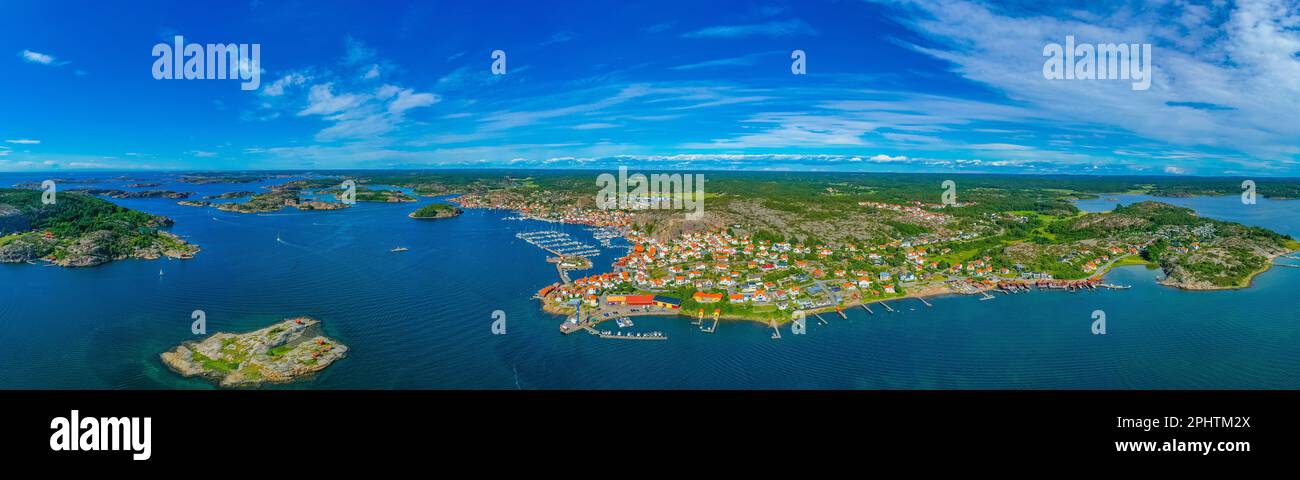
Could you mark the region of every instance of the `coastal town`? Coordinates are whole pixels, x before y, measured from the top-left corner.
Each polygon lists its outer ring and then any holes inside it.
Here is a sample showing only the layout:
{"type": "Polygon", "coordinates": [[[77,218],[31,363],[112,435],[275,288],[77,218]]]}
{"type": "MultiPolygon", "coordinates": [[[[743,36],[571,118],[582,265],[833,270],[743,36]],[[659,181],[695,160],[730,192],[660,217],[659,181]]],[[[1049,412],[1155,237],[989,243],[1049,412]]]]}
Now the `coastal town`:
{"type": "MultiPolygon", "coordinates": [[[[897,219],[933,228],[910,235],[877,242],[812,243],[758,238],[744,225],[683,232],[668,237],[648,233],[634,211],[592,209],[550,200],[553,195],[530,198],[468,194],[455,201],[467,208],[509,209],[522,215],[517,218],[586,226],[604,231],[617,230],[627,242],[627,253],[612,262],[610,271],[572,279],[563,268],[558,282],[542,287],[535,295],[546,311],[568,317],[560,331],[568,333],[584,330],[604,337],[619,336],[597,326],[611,320],[622,326],[636,315],[678,315],[690,318],[704,332],[714,332],[720,320],[746,320],[776,327],[804,315],[824,322],[823,313],[843,314],[848,308],[862,308],[870,314],[895,310],[886,302],[915,297],[928,308],[927,297],[952,294],[974,295],[983,300],[1035,290],[1071,292],[1129,288],[1104,282],[1103,277],[1112,267],[1128,265],[1160,266],[1160,255],[1186,257],[1201,252],[1204,243],[1219,243],[1215,222],[1198,221],[1194,226],[1167,225],[1152,231],[1132,231],[1082,237],[1077,241],[1035,242],[1009,237],[1008,228],[1027,225],[1027,233],[1043,238],[1067,235],[1054,224],[1089,226],[1095,221],[1132,221],[1151,209],[1161,216],[1180,213],[1160,204],[1142,206],[1131,216],[1086,214],[1052,217],[1033,212],[986,212],[974,221],[959,221],[951,212],[974,204],[946,205],[921,203],[858,202],[864,213],[889,212],[897,219]]],[[[554,262],[564,263],[565,252],[548,249],[554,262]]],[[[1179,284],[1166,278],[1164,283],[1197,290],[1199,283],[1179,284]]],[[[1269,253],[1280,255],[1286,249],[1278,248],[1269,253]]]]}

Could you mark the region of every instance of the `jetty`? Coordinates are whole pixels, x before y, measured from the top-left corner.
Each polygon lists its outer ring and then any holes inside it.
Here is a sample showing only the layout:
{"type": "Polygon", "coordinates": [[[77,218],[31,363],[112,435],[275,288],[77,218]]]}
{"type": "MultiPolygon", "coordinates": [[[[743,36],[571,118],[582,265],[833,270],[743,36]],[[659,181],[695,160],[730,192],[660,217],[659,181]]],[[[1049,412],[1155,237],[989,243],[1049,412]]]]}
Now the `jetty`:
{"type": "Polygon", "coordinates": [[[847,320],[848,318],[846,314],[844,312],[842,307],[837,307],[836,309],[836,313],[838,313],[842,318],[843,319],[847,320]]]}
{"type": "Polygon", "coordinates": [[[606,339],[640,340],[667,340],[667,336],[660,332],[636,333],[629,333],[625,335],[621,332],[613,333],[606,331],[598,333],[599,338],[606,339]]]}
{"type": "Polygon", "coordinates": [[[769,325],[773,330],[772,339],[780,339],[781,337],[780,331],[779,327],[774,319],[769,321],[769,325]]]}
{"type": "Polygon", "coordinates": [[[890,312],[896,312],[896,311],[882,301],[877,302],[877,303],[890,312]]]}
{"type": "Polygon", "coordinates": [[[874,315],[874,313],[869,307],[867,304],[863,303],[863,304],[859,305],[864,309],[870,314],[874,315]]]}
{"type": "Polygon", "coordinates": [[[995,297],[988,293],[989,292],[983,291],[985,292],[980,292],[982,296],[980,299],[981,301],[994,299],[995,297]]]}
{"type": "Polygon", "coordinates": [[[828,325],[829,323],[818,313],[814,313],[815,318],[819,321],[824,325],[828,325]]]}
{"type": "Polygon", "coordinates": [[[701,330],[707,333],[714,333],[719,325],[720,319],[720,311],[715,310],[713,316],[713,324],[709,327],[705,327],[701,326],[701,330]]]}
{"type": "Polygon", "coordinates": [[[933,305],[927,301],[922,297],[915,297],[922,303],[927,307],[933,307],[933,305]]]}

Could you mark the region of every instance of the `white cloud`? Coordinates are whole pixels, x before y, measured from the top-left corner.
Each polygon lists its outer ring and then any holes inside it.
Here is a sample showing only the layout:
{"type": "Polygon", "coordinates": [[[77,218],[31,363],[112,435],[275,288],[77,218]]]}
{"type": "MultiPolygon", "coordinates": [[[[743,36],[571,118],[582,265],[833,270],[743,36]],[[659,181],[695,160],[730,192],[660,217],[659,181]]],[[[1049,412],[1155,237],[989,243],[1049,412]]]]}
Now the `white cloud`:
{"type": "Polygon", "coordinates": [[[57,65],[53,56],[29,50],[22,50],[19,54],[25,62],[47,65],[57,65]]]}
{"type": "Polygon", "coordinates": [[[408,110],[415,108],[433,105],[441,100],[438,96],[431,93],[419,93],[415,92],[411,89],[402,89],[397,94],[397,98],[388,104],[388,112],[395,115],[399,115],[408,110]]]}
{"type": "Polygon", "coordinates": [[[354,108],[362,104],[367,99],[362,95],[350,94],[334,95],[332,91],[333,84],[327,83],[312,86],[308,97],[308,107],[298,112],[298,116],[315,115],[333,115],[354,108]]]}
{"type": "Polygon", "coordinates": [[[870,160],[874,162],[896,162],[907,161],[909,157],[900,155],[898,156],[891,156],[883,154],[878,154],[871,157],[870,156],[870,160]]]}
{"type": "Polygon", "coordinates": [[[261,95],[276,97],[281,96],[285,93],[287,88],[300,85],[306,82],[309,78],[299,73],[290,73],[273,82],[261,90],[261,95]]]}
{"type": "Polygon", "coordinates": [[[42,142],[40,140],[32,139],[12,139],[4,141],[7,143],[14,144],[28,145],[32,145],[39,144],[42,142]]]}

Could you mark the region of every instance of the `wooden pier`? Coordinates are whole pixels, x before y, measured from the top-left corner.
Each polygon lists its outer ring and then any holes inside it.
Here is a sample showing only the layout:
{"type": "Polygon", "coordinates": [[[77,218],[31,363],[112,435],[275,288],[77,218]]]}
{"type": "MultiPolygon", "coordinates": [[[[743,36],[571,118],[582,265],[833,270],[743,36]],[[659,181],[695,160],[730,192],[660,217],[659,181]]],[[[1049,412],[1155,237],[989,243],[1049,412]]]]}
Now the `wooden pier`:
{"type": "Polygon", "coordinates": [[[599,338],[606,339],[642,340],[667,340],[668,337],[664,335],[623,335],[599,334],[599,338]]]}

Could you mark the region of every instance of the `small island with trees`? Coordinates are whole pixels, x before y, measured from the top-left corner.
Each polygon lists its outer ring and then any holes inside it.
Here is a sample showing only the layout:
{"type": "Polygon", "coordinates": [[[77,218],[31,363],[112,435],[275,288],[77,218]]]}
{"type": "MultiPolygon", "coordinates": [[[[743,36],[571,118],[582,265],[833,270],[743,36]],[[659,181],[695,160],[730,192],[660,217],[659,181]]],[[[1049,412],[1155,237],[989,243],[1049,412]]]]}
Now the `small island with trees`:
{"type": "Polygon", "coordinates": [[[412,219],[437,219],[454,217],[462,214],[464,212],[461,209],[451,205],[435,203],[424,206],[408,215],[412,219]]]}

